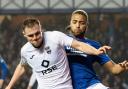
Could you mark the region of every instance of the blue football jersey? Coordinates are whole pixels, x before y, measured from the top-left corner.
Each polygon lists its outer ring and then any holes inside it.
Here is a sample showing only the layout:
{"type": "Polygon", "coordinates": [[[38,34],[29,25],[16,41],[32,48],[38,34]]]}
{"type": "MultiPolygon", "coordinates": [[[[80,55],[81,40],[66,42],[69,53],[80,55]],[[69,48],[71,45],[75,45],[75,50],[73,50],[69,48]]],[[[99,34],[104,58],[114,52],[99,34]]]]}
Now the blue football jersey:
{"type": "MultiPolygon", "coordinates": [[[[65,47],[66,52],[68,57],[70,69],[71,71],[71,75],[74,89],[85,89],[89,86],[94,84],[97,83],[101,82],[97,75],[96,74],[93,68],[93,63],[96,62],[97,62],[102,65],[111,60],[110,59],[108,56],[109,55],[103,54],[98,56],[92,55],[88,55],[80,51],[70,47],[65,47]]],[[[97,42],[86,38],[81,38],[83,39],[76,39],[78,40],[88,44],[98,49],[100,46],[101,45],[97,42]]]]}

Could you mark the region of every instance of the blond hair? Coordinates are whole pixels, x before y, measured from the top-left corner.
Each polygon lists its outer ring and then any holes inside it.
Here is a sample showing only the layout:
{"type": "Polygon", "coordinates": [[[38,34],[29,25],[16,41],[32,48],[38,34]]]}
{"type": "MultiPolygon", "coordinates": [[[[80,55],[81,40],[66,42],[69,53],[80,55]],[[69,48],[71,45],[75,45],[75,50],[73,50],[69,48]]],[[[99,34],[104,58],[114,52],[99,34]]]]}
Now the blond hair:
{"type": "Polygon", "coordinates": [[[86,21],[88,24],[88,14],[83,10],[75,10],[74,12],[73,10],[72,16],[75,14],[79,14],[85,16],[86,17],[86,21]]]}

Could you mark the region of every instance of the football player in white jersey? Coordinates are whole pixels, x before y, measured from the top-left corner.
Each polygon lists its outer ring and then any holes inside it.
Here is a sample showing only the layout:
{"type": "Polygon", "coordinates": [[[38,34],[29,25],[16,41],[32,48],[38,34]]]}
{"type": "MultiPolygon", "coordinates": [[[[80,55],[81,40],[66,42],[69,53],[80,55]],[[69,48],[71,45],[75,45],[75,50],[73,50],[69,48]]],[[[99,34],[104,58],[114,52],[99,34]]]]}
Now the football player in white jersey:
{"type": "Polygon", "coordinates": [[[72,87],[72,83],[70,73],[67,57],[64,48],[64,46],[70,46],[91,55],[99,55],[106,52],[106,50],[110,49],[112,48],[108,46],[104,46],[98,49],[96,49],[93,47],[88,45],[88,44],[81,42],[78,41],[68,36],[63,33],[56,31],[52,31],[44,32],[41,27],[39,20],[34,18],[29,18],[24,20],[22,28],[23,29],[23,33],[24,37],[29,41],[21,48],[21,60],[19,64],[18,64],[11,80],[6,89],[12,89],[12,88],[16,82],[25,72],[25,65],[28,64],[33,70],[35,74],[38,84],[38,89],[73,89],[72,87]]]}

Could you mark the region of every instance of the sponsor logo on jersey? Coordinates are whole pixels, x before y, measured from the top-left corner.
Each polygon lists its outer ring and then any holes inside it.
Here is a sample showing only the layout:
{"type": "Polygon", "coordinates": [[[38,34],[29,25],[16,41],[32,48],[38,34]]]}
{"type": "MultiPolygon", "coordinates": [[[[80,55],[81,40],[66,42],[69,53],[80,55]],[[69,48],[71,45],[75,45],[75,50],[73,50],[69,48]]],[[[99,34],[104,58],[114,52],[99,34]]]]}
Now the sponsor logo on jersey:
{"type": "Polygon", "coordinates": [[[29,58],[32,59],[34,59],[32,58],[36,55],[33,55],[29,58]]]}
{"type": "Polygon", "coordinates": [[[49,65],[49,61],[47,60],[43,60],[42,65],[41,63],[42,66],[47,68],[49,65]]]}
{"type": "Polygon", "coordinates": [[[42,72],[43,75],[48,74],[54,71],[55,70],[57,70],[57,66],[55,65],[53,65],[53,66],[46,69],[46,70],[39,71],[37,72],[42,72]]]}
{"type": "Polygon", "coordinates": [[[67,46],[66,45],[65,49],[69,56],[70,55],[80,55],[86,57],[87,57],[87,54],[74,48],[67,46]]]}

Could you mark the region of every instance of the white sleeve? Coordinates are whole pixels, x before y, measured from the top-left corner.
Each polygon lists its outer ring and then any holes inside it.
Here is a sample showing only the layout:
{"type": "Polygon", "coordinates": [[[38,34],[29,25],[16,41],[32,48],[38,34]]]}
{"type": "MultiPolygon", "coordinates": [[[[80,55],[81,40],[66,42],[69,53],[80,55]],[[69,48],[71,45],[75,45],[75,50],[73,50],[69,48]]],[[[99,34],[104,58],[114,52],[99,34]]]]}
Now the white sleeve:
{"type": "Polygon", "coordinates": [[[36,78],[34,72],[33,72],[30,78],[29,85],[29,86],[33,86],[35,84],[36,80],[36,78]]]}
{"type": "Polygon", "coordinates": [[[63,33],[58,31],[54,31],[55,38],[53,38],[57,41],[59,41],[59,44],[63,46],[71,46],[73,39],[74,38],[70,37],[63,33]]]}
{"type": "Polygon", "coordinates": [[[21,50],[21,57],[20,64],[24,65],[27,64],[27,61],[23,54],[24,54],[21,50]]]}

